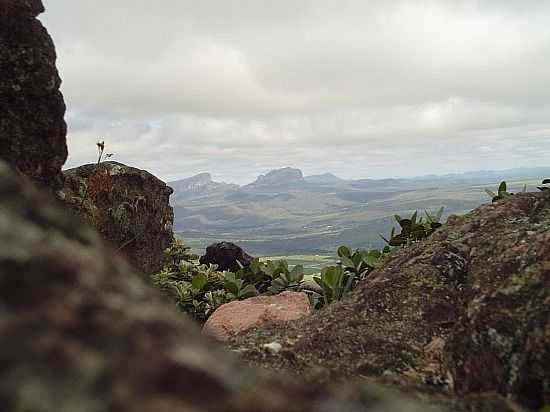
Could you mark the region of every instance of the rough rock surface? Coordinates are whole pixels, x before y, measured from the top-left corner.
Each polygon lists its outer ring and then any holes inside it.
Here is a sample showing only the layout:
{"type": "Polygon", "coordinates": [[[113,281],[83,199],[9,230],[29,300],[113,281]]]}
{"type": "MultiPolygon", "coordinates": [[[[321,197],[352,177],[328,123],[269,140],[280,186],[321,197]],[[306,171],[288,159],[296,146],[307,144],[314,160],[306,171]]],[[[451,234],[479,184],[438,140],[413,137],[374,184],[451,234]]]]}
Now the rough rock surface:
{"type": "Polygon", "coordinates": [[[205,255],[200,258],[200,264],[216,264],[219,270],[223,271],[226,270],[234,272],[238,271],[241,268],[237,262],[239,262],[244,266],[249,265],[253,258],[245,252],[236,244],[229,242],[219,242],[211,245],[207,247],[205,255]]]}
{"type": "Polygon", "coordinates": [[[277,322],[286,322],[299,319],[312,313],[308,297],[305,293],[293,292],[287,291],[273,296],[259,296],[240,301],[234,301],[223,305],[216,310],[208,319],[203,328],[203,333],[216,339],[222,341],[228,340],[229,338],[254,327],[262,327],[277,322]]]}
{"type": "Polygon", "coordinates": [[[53,43],[46,30],[35,17],[45,10],[40,0],[0,0],[0,158],[12,164],[21,172],[55,190],[60,189],[63,183],[61,168],[67,158],[66,135],[66,125],[64,120],[65,104],[59,89],[61,82],[55,65],[56,55],[53,43]]]}
{"type": "Polygon", "coordinates": [[[275,377],[264,370],[250,370],[201,335],[200,330],[130,269],[125,261],[113,254],[94,230],[81,224],[54,200],[38,192],[29,181],[12,172],[5,163],[0,162],[0,362],[0,410],[34,412],[179,412],[244,412],[341,411],[414,412],[449,409],[429,408],[424,404],[380,387],[349,383],[329,387],[302,384],[289,377],[275,377]]]}
{"type": "Polygon", "coordinates": [[[164,250],[172,243],[173,212],[168,200],[173,190],[163,182],[147,172],[115,162],[102,162],[99,167],[94,164],[86,165],[65,171],[65,185],[61,193],[62,198],[79,215],[83,217],[120,251],[126,255],[136,267],[146,274],[158,272],[162,267],[164,250]],[[108,172],[106,181],[99,179],[100,189],[91,190],[91,186],[96,185],[89,176],[98,176],[99,169],[99,176],[105,177],[108,172]]]}
{"type": "Polygon", "coordinates": [[[535,411],[550,400],[550,196],[540,193],[527,193],[481,207],[463,217],[453,217],[428,240],[402,249],[392,256],[381,269],[375,271],[342,301],[301,320],[282,326],[273,325],[264,329],[256,329],[237,337],[232,347],[243,352],[249,361],[278,369],[288,369],[316,379],[341,376],[402,377],[415,382],[446,386],[461,393],[496,391],[535,411]],[[269,354],[259,349],[262,345],[274,341],[283,345],[279,354],[269,354]]]}

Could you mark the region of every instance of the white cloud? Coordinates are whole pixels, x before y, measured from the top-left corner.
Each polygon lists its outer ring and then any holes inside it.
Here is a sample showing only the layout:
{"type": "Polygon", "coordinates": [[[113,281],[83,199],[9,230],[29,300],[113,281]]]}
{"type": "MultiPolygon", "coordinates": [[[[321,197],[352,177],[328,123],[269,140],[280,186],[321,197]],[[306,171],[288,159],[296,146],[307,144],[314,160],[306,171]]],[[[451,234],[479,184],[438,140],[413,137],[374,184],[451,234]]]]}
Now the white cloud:
{"type": "Polygon", "coordinates": [[[251,180],[252,175],[272,167],[295,165],[315,173],[330,170],[349,177],[405,175],[508,166],[518,166],[548,163],[550,119],[550,1],[442,0],[403,1],[317,0],[262,2],[254,0],[165,0],[156,3],[144,0],[93,1],[45,0],[47,14],[42,18],[56,40],[64,92],[68,106],[70,165],[93,160],[95,142],[100,136],[110,143],[119,160],[145,167],[162,177],[170,178],[207,170],[228,180],[251,180]]]}

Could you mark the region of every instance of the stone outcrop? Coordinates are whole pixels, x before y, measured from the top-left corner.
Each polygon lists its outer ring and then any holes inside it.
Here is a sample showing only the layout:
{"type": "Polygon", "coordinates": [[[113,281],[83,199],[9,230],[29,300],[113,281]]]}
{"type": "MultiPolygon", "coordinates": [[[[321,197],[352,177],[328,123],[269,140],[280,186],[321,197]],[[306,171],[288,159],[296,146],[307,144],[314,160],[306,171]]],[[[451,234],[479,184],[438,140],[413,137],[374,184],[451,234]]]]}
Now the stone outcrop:
{"type": "Polygon", "coordinates": [[[218,266],[218,270],[225,271],[225,270],[234,272],[238,271],[241,267],[239,263],[243,266],[246,266],[250,264],[253,258],[245,252],[236,244],[229,242],[218,242],[207,247],[205,255],[200,258],[200,264],[214,264],[218,266]]]}
{"type": "Polygon", "coordinates": [[[208,319],[203,328],[203,333],[216,339],[222,341],[226,341],[231,337],[255,327],[264,327],[268,324],[286,322],[303,318],[311,313],[311,309],[308,296],[304,293],[286,291],[277,295],[271,296],[259,296],[240,301],[234,301],[223,305],[216,310],[208,319]]]}
{"type": "Polygon", "coordinates": [[[0,158],[14,165],[16,169],[40,183],[48,186],[55,190],[60,189],[63,183],[61,169],[67,157],[66,136],[66,125],[64,120],[65,104],[59,89],[61,82],[55,65],[56,55],[53,43],[46,30],[36,18],[44,9],[40,0],[0,0],[0,158]]]}
{"type": "Polygon", "coordinates": [[[151,274],[159,271],[162,267],[164,250],[172,243],[173,212],[168,200],[173,190],[163,182],[148,172],[114,162],[104,162],[99,165],[91,164],[65,171],[65,185],[61,193],[63,200],[73,209],[76,214],[82,217],[98,230],[115,248],[127,256],[133,264],[145,274],[151,274]]]}
{"type": "Polygon", "coordinates": [[[357,375],[401,379],[418,383],[447,387],[463,394],[495,391],[517,401],[533,411],[550,402],[550,242],[550,196],[542,193],[525,193],[482,207],[463,217],[453,217],[428,240],[404,248],[392,255],[381,269],[375,271],[343,300],[301,320],[281,326],[273,325],[263,329],[256,329],[237,337],[231,348],[241,351],[249,361],[273,368],[291,370],[305,376],[332,378],[357,375]],[[283,346],[279,353],[266,353],[260,347],[271,342],[278,342],[283,346]]]}
{"type": "Polygon", "coordinates": [[[97,412],[113,411],[142,412],[271,412],[346,411],[411,412],[449,410],[431,407],[384,388],[352,382],[329,386],[305,385],[289,377],[276,377],[264,371],[247,369],[235,358],[202,336],[199,329],[130,269],[126,261],[117,257],[94,230],[82,224],[50,197],[41,193],[26,179],[12,172],[5,163],[0,161],[0,361],[0,411],[52,412],[74,411],[97,412]]]}

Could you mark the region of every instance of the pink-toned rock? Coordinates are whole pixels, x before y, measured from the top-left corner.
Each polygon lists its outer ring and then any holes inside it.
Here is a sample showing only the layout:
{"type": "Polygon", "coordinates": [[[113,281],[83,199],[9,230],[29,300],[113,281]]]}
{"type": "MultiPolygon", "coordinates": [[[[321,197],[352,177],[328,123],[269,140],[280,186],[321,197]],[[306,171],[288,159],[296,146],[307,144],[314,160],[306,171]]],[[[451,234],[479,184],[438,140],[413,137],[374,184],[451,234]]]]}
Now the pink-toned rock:
{"type": "Polygon", "coordinates": [[[299,319],[310,314],[311,309],[308,297],[305,293],[291,292],[287,291],[278,295],[272,296],[259,296],[240,301],[234,301],[223,305],[216,310],[210,317],[203,328],[203,333],[220,341],[224,341],[237,334],[255,327],[259,327],[276,322],[284,322],[299,319]]]}

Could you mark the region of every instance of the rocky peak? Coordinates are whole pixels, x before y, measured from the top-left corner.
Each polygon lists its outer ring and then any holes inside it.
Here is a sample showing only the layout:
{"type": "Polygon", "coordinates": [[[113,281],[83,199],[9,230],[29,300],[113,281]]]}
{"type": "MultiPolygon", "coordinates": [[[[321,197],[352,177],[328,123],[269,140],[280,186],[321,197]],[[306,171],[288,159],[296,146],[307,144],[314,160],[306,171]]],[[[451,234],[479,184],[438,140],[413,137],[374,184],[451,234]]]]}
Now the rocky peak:
{"type": "Polygon", "coordinates": [[[305,177],[305,180],[310,183],[321,184],[335,184],[343,182],[343,179],[340,178],[331,173],[325,173],[318,175],[314,175],[305,177]]]}
{"type": "Polygon", "coordinates": [[[303,175],[302,170],[290,167],[286,167],[279,169],[272,170],[265,175],[261,175],[250,185],[260,185],[264,186],[271,185],[279,185],[290,184],[304,181],[303,180],[303,175]]]}
{"type": "Polygon", "coordinates": [[[176,190],[180,191],[197,190],[209,184],[213,183],[211,173],[201,173],[191,177],[174,182],[170,183],[176,190]]]}
{"type": "Polygon", "coordinates": [[[40,22],[35,17],[44,10],[42,2],[38,0],[0,0],[0,158],[12,164],[17,170],[39,182],[56,190],[61,188],[63,183],[61,168],[67,158],[66,135],[66,125],[64,119],[65,105],[59,89],[61,82],[55,65],[56,55],[52,40],[40,22]]]}

